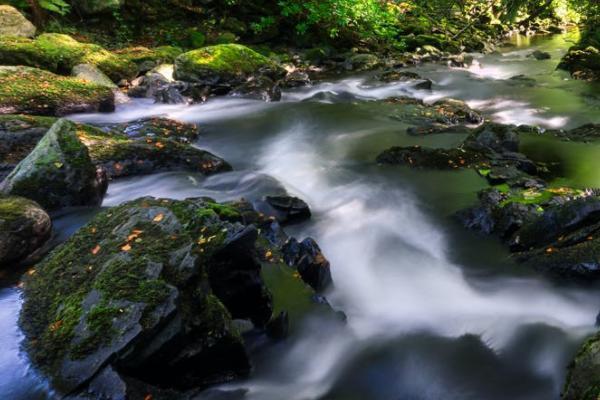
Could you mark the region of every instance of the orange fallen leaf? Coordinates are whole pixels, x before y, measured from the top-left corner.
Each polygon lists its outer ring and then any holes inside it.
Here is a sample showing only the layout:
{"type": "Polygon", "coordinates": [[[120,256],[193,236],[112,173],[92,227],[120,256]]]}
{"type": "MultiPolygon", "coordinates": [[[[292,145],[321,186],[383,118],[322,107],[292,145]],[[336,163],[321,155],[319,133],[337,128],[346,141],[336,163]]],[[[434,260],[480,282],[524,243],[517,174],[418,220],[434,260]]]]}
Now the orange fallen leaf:
{"type": "Polygon", "coordinates": [[[154,222],[158,222],[157,223],[162,221],[164,217],[165,216],[161,213],[157,215],[156,215],[153,220],[154,222]]]}
{"type": "Polygon", "coordinates": [[[101,247],[98,245],[94,247],[91,251],[92,254],[95,255],[100,251],[101,247]]]}
{"type": "Polygon", "coordinates": [[[126,252],[130,251],[132,247],[130,247],[132,246],[128,243],[121,247],[122,252],[123,251],[126,252]]]}

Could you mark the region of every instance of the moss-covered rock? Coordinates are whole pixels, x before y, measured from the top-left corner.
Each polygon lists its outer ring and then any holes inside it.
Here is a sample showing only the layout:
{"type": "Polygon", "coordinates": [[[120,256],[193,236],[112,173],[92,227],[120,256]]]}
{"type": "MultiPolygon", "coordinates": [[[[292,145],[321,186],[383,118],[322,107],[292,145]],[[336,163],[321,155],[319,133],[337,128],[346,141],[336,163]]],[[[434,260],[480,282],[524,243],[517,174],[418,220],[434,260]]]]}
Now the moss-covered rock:
{"type": "Polygon", "coordinates": [[[184,52],[181,48],[172,46],[162,46],[154,48],[149,48],[141,46],[117,50],[115,53],[124,58],[136,64],[140,73],[145,73],[157,67],[162,64],[173,64],[176,58],[184,52]]]}
{"type": "MultiPolygon", "coordinates": [[[[483,118],[480,113],[470,108],[465,102],[454,99],[446,99],[438,101],[432,104],[427,104],[418,99],[406,97],[394,97],[383,100],[382,103],[393,106],[390,114],[390,118],[415,125],[419,128],[410,128],[409,133],[427,134],[456,125],[475,125],[483,122],[483,118]]],[[[404,80],[419,77],[409,73],[397,74],[393,72],[391,73],[382,75],[382,79],[404,80]]],[[[417,83],[427,83],[426,88],[430,88],[431,81],[423,80],[416,80],[417,83]]]]}
{"type": "Polygon", "coordinates": [[[561,398],[564,400],[597,400],[600,395],[600,334],[596,334],[584,343],[569,368],[568,374],[561,398]]]}
{"type": "Polygon", "coordinates": [[[20,162],[17,166],[0,185],[0,189],[4,194],[22,196],[36,201],[48,210],[52,210],[69,206],[96,205],[100,203],[106,190],[106,180],[93,164],[87,149],[81,142],[77,136],[77,126],[73,123],[66,120],[59,120],[50,129],[27,157],[20,162]]]}
{"type": "Polygon", "coordinates": [[[600,50],[594,46],[582,47],[577,46],[570,49],[558,66],[558,68],[569,71],[574,78],[584,80],[596,81],[600,80],[600,50]]]}
{"type": "Polygon", "coordinates": [[[77,132],[79,138],[88,149],[92,162],[107,171],[109,177],[115,178],[166,171],[183,170],[210,174],[232,170],[231,166],[224,160],[208,152],[179,141],[174,138],[155,136],[143,136],[133,137],[115,132],[108,133],[92,127],[80,125],[77,132]]]}
{"type": "Polygon", "coordinates": [[[212,85],[222,84],[235,85],[243,83],[250,77],[263,75],[273,79],[282,78],[286,73],[284,69],[268,58],[244,46],[236,44],[224,44],[206,47],[188,52],[181,55],[176,59],[174,77],[179,80],[212,85]]]}
{"type": "Polygon", "coordinates": [[[29,256],[43,245],[50,237],[52,228],[52,224],[49,216],[38,204],[33,201],[20,197],[8,197],[0,196],[0,266],[4,268],[9,267],[11,263],[17,263],[29,256]]]}
{"type": "Polygon", "coordinates": [[[113,91],[109,88],[91,83],[75,78],[61,76],[35,68],[16,66],[0,67],[0,114],[14,114],[18,113],[55,116],[61,116],[78,112],[109,112],[114,110],[115,102],[113,91]]]}
{"type": "MultiPolygon", "coordinates": [[[[247,206],[218,204],[209,199],[176,200],[143,198],[103,212],[56,250],[29,275],[24,284],[24,301],[20,323],[26,335],[25,346],[33,361],[51,380],[60,393],[67,393],[75,389],[86,391],[95,384],[95,376],[110,374],[112,383],[128,376],[167,389],[187,389],[224,381],[246,374],[250,368],[243,341],[234,319],[249,319],[258,327],[264,327],[273,315],[273,297],[301,295],[290,303],[297,306],[310,301],[311,291],[298,279],[292,277],[293,269],[283,266],[291,280],[286,282],[288,290],[272,295],[266,287],[283,281],[276,273],[267,272],[268,278],[262,278],[267,267],[271,270],[282,262],[275,244],[268,239],[272,223],[247,206]]],[[[286,302],[277,300],[278,307],[286,302]]]]}
{"type": "Polygon", "coordinates": [[[0,115],[0,182],[14,169],[14,167],[34,149],[38,142],[45,134],[50,127],[56,120],[56,118],[21,115],[0,115]]]}
{"type": "Polygon", "coordinates": [[[34,37],[37,28],[29,21],[15,8],[9,5],[0,5],[0,36],[34,37]]]}
{"type": "Polygon", "coordinates": [[[151,117],[109,126],[110,129],[122,133],[132,139],[174,139],[183,143],[191,143],[198,139],[200,130],[196,124],[177,121],[172,119],[157,117],[151,117]]]}
{"type": "Polygon", "coordinates": [[[47,33],[39,36],[34,40],[25,38],[5,36],[0,36],[0,65],[21,65],[39,68],[65,75],[70,74],[73,67],[79,64],[91,64],[97,67],[115,82],[124,79],[132,79],[137,73],[137,68],[135,64],[126,58],[117,55],[105,49],[98,45],[79,42],[67,35],[54,33],[47,33]]]}

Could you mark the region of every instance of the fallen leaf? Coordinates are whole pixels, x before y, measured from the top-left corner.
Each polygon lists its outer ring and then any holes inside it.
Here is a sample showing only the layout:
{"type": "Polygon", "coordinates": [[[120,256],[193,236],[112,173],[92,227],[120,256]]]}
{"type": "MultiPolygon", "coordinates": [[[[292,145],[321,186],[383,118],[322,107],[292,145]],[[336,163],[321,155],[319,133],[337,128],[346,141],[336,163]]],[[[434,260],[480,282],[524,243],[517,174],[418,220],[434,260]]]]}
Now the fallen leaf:
{"type": "Polygon", "coordinates": [[[98,245],[94,247],[91,251],[92,254],[95,255],[100,251],[101,247],[98,245]]]}
{"type": "Polygon", "coordinates": [[[128,243],[121,247],[122,252],[123,251],[126,252],[130,251],[132,247],[130,247],[132,246],[128,243]]]}

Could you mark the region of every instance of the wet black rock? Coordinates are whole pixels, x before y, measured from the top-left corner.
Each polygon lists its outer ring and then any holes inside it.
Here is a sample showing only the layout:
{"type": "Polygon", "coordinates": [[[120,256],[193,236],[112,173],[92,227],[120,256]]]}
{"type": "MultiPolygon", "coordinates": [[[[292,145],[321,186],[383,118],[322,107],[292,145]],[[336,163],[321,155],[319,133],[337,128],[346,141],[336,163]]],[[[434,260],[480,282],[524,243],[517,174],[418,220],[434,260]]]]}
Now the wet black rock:
{"type": "Polygon", "coordinates": [[[535,58],[537,60],[546,60],[551,59],[551,57],[550,53],[538,50],[537,50],[533,52],[528,56],[535,58]]]}
{"type": "Polygon", "coordinates": [[[322,292],[332,285],[332,281],[329,261],[324,257],[318,245],[312,238],[308,238],[300,242],[293,238],[284,245],[282,250],[285,262],[290,266],[295,265],[302,279],[318,292],[322,292]]]}
{"type": "Polygon", "coordinates": [[[285,78],[281,82],[281,86],[285,88],[294,88],[306,86],[310,86],[311,82],[309,75],[305,72],[299,70],[295,70],[287,74],[285,78]]]}
{"type": "Polygon", "coordinates": [[[246,82],[232,90],[230,96],[246,98],[268,102],[279,101],[281,100],[281,89],[278,84],[274,82],[269,78],[261,75],[260,77],[252,78],[246,82]]]}

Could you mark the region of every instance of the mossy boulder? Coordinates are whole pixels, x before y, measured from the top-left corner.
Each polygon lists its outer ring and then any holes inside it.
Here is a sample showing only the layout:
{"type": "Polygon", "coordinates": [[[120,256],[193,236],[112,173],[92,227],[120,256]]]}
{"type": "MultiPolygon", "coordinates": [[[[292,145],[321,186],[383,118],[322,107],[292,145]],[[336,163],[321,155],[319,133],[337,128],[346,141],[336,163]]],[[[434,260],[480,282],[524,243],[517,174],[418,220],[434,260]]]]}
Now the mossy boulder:
{"type": "Polygon", "coordinates": [[[569,370],[561,398],[564,400],[597,400],[600,395],[600,334],[596,334],[587,340],[582,346],[569,367],[569,370]]]}
{"type": "Polygon", "coordinates": [[[113,131],[108,133],[89,126],[80,126],[77,132],[79,138],[88,149],[91,160],[93,164],[107,171],[109,177],[114,178],[153,173],[164,171],[183,170],[202,173],[207,175],[232,170],[231,166],[224,160],[210,153],[166,136],[131,136],[113,131]]]}
{"type": "Polygon", "coordinates": [[[15,8],[9,5],[0,5],[0,36],[34,37],[37,28],[28,20],[15,8]]]}
{"type": "Polygon", "coordinates": [[[54,33],[45,33],[32,40],[20,37],[0,36],[0,65],[21,65],[34,67],[65,75],[70,74],[73,67],[79,64],[92,64],[98,68],[115,82],[124,79],[132,79],[137,73],[137,67],[133,62],[105,49],[98,45],[79,42],[67,35],[54,33]]]}
{"type": "Polygon", "coordinates": [[[52,223],[50,218],[46,212],[35,202],[21,197],[8,197],[0,196],[0,266],[4,268],[8,267],[25,259],[42,246],[50,237],[52,229],[52,223]]]}
{"type": "Polygon", "coordinates": [[[268,58],[242,45],[234,44],[223,44],[203,48],[185,53],[179,56],[175,61],[174,77],[179,80],[210,85],[238,85],[244,83],[249,77],[264,76],[276,80],[285,76],[286,72],[283,68],[268,58]]]}
{"type": "Polygon", "coordinates": [[[33,362],[48,376],[59,393],[68,393],[76,389],[89,393],[99,385],[97,377],[109,377],[110,387],[126,390],[130,377],[150,387],[144,394],[154,394],[152,387],[159,386],[163,389],[184,390],[225,381],[248,374],[250,366],[237,319],[249,320],[257,328],[264,328],[285,303],[283,296],[303,293],[291,303],[298,306],[310,301],[310,291],[300,280],[291,278],[293,269],[283,265],[287,272],[279,271],[279,250],[268,238],[272,221],[262,219],[257,212],[244,206],[219,204],[207,198],[178,201],[165,199],[143,198],[102,212],[42,262],[24,283],[24,301],[20,321],[26,336],[25,346],[33,362]],[[282,282],[279,272],[289,274],[291,281],[286,281],[286,291],[273,293],[266,287],[277,289],[275,283],[282,282]]]}
{"type": "Polygon", "coordinates": [[[184,52],[181,48],[172,46],[162,46],[154,48],[149,48],[141,46],[136,47],[131,47],[115,51],[119,56],[136,64],[139,72],[144,73],[148,72],[162,64],[173,64],[176,58],[184,52]]]}
{"type": "Polygon", "coordinates": [[[7,195],[23,196],[36,201],[49,211],[70,206],[99,205],[107,188],[105,178],[101,172],[97,170],[90,158],[87,148],[82,144],[77,135],[77,126],[73,123],[66,120],[59,120],[50,129],[26,158],[22,160],[0,185],[0,191],[7,195]]]}
{"type": "Polygon", "coordinates": [[[16,165],[21,161],[34,149],[40,139],[45,135],[47,131],[57,119],[50,117],[44,117],[21,115],[0,115],[0,182],[16,167],[16,165]]]}
{"type": "Polygon", "coordinates": [[[569,71],[574,78],[583,80],[596,81],[600,80],[600,51],[597,47],[589,46],[587,47],[575,47],[571,48],[561,61],[557,68],[569,71]]]}
{"type": "Polygon", "coordinates": [[[0,67],[0,114],[14,114],[18,113],[53,116],[62,116],[79,112],[107,112],[114,111],[115,105],[115,97],[113,91],[109,88],[75,78],[61,76],[35,68],[19,66],[0,67]]]}
{"type": "Polygon", "coordinates": [[[345,69],[357,72],[370,70],[375,69],[383,65],[383,63],[377,55],[368,53],[361,54],[356,54],[349,56],[345,62],[345,69]]]}

